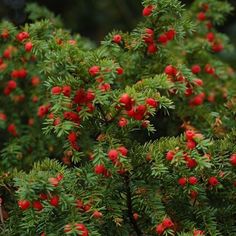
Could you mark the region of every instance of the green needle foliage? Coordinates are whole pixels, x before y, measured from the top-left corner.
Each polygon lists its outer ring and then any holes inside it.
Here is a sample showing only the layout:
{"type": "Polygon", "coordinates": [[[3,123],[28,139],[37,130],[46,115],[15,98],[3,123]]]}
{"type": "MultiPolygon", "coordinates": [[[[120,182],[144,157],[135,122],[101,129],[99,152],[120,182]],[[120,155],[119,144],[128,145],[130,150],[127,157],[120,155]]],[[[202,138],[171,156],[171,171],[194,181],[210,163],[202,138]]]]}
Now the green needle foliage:
{"type": "Polygon", "coordinates": [[[0,26],[1,41],[0,80],[1,95],[0,104],[1,151],[0,156],[0,235],[25,236],[46,236],[74,235],[89,236],[109,235],[126,236],[177,235],[181,236],[220,235],[236,235],[235,213],[236,187],[236,120],[235,71],[217,57],[222,50],[231,51],[232,47],[226,35],[218,33],[215,26],[223,24],[226,16],[233,9],[226,1],[214,0],[197,0],[187,9],[177,0],[144,0],[143,5],[143,21],[131,32],[114,31],[107,35],[98,48],[79,35],[71,35],[69,31],[63,29],[60,20],[44,8],[33,5],[28,5],[29,16],[34,22],[19,29],[8,22],[2,22],[0,26]]]}

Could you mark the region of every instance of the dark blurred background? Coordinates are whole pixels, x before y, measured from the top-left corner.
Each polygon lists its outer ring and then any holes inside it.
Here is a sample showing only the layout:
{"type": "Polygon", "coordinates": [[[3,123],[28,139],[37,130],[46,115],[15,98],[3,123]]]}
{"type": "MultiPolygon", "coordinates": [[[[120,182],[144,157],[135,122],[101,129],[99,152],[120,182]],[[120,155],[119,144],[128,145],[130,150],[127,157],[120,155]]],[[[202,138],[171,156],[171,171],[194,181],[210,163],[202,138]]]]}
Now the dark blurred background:
{"type": "MultiPolygon", "coordinates": [[[[130,30],[134,27],[141,17],[142,6],[141,5],[141,1],[135,0],[63,0],[40,0],[36,1],[30,0],[0,0],[0,19],[9,19],[18,25],[25,22],[26,18],[24,11],[25,4],[29,2],[35,2],[46,7],[57,15],[60,15],[67,29],[69,29],[73,32],[78,32],[82,35],[87,37],[97,42],[103,39],[107,33],[114,29],[118,29],[124,31],[130,30]]],[[[229,35],[232,41],[236,46],[236,10],[226,20],[224,26],[220,27],[219,30],[229,35]]],[[[228,54],[224,55],[228,61],[235,60],[236,63],[236,52],[234,55],[228,54]]],[[[236,9],[236,0],[228,0],[234,7],[236,9]]],[[[194,0],[182,0],[186,5],[190,4],[194,0]]]]}

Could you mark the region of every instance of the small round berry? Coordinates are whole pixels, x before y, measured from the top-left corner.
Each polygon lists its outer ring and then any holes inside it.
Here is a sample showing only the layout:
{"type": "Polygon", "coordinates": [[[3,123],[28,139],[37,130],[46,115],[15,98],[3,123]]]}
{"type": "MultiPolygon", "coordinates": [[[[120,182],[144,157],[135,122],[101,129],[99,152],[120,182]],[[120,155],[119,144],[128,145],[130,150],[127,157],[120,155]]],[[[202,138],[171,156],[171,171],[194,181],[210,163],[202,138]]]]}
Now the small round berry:
{"type": "Polygon", "coordinates": [[[218,179],[215,177],[213,176],[208,179],[208,183],[212,186],[217,186],[219,183],[218,179]]]}
{"type": "Polygon", "coordinates": [[[117,34],[113,36],[113,42],[119,44],[122,40],[122,36],[119,34],[117,34]]]}
{"type": "Polygon", "coordinates": [[[232,166],[236,166],[236,154],[232,154],[230,157],[230,163],[232,166]]]}
{"type": "Polygon", "coordinates": [[[93,66],[89,68],[89,73],[91,76],[95,76],[99,74],[100,70],[100,67],[98,66],[93,66]]]}
{"type": "Polygon", "coordinates": [[[25,46],[25,51],[28,52],[30,52],[32,50],[33,46],[32,42],[29,42],[25,43],[25,44],[24,48],[25,46]]]}
{"type": "Polygon", "coordinates": [[[196,177],[192,176],[190,177],[189,177],[188,181],[190,185],[195,185],[198,181],[198,179],[196,177]]]}
{"type": "Polygon", "coordinates": [[[110,160],[115,161],[117,160],[119,154],[117,150],[113,149],[112,149],[108,152],[108,156],[110,160]]]}
{"type": "Polygon", "coordinates": [[[148,6],[144,8],[142,12],[143,16],[150,16],[152,14],[154,7],[153,5],[148,5],[148,6]]]}

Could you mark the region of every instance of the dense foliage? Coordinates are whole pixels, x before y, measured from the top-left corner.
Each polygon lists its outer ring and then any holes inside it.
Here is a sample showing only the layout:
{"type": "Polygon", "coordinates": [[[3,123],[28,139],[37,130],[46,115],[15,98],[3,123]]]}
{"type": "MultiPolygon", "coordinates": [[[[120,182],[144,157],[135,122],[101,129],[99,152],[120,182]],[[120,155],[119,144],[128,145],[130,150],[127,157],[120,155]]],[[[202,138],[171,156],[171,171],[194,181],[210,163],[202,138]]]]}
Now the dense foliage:
{"type": "Polygon", "coordinates": [[[223,24],[226,16],[232,9],[228,2],[217,0],[195,0],[190,8],[186,10],[178,0],[144,0],[143,19],[131,33],[117,31],[111,32],[97,48],[89,41],[62,29],[60,20],[45,9],[34,5],[28,5],[29,16],[34,22],[19,29],[8,22],[2,22],[0,26],[1,42],[0,52],[2,56],[0,62],[1,111],[0,116],[1,125],[0,188],[0,223],[1,235],[52,235],[98,235],[180,235],[184,236],[213,235],[236,235],[235,213],[236,187],[236,133],[235,126],[236,98],[235,71],[218,58],[217,54],[224,50],[232,50],[227,36],[217,32],[215,26],[223,24]]]}

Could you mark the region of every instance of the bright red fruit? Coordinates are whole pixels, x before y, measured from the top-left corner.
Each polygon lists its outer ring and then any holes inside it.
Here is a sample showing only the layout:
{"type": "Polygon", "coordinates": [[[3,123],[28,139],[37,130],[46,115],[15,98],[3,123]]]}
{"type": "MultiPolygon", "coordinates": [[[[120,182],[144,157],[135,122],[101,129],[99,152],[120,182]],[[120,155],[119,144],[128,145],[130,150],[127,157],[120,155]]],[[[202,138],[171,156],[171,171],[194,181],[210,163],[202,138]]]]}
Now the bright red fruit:
{"type": "Polygon", "coordinates": [[[118,75],[122,75],[124,73],[124,69],[120,67],[119,66],[116,70],[116,71],[118,75]]]}
{"type": "Polygon", "coordinates": [[[194,138],[195,134],[195,132],[191,130],[187,130],[185,133],[186,139],[188,140],[192,140],[194,138]]]}
{"type": "Polygon", "coordinates": [[[236,154],[232,154],[230,157],[230,162],[232,166],[236,166],[236,154]]]}
{"type": "Polygon", "coordinates": [[[164,70],[167,75],[171,75],[176,76],[177,72],[176,68],[174,66],[170,65],[169,65],[167,66],[166,66],[165,70],[164,70]]]}
{"type": "Polygon", "coordinates": [[[106,170],[104,165],[103,164],[99,164],[95,166],[94,170],[96,174],[103,174],[105,171],[106,170]]]}
{"type": "Polygon", "coordinates": [[[100,67],[98,66],[91,66],[93,67],[89,68],[89,73],[91,76],[95,76],[98,75],[100,71],[100,67]]]}
{"type": "Polygon", "coordinates": [[[41,211],[43,208],[43,206],[41,202],[39,201],[34,201],[33,204],[33,208],[38,211],[41,211]]]}
{"type": "Polygon", "coordinates": [[[206,20],[206,16],[204,12],[199,12],[197,16],[198,20],[201,21],[202,21],[206,20]]]}
{"type": "Polygon", "coordinates": [[[208,183],[212,186],[215,186],[219,184],[219,182],[217,178],[213,176],[208,179],[208,183]]]}
{"type": "Polygon", "coordinates": [[[168,42],[168,38],[167,38],[166,34],[161,34],[158,38],[158,42],[164,44],[166,44],[168,42]]]}
{"type": "Polygon", "coordinates": [[[30,52],[32,50],[33,46],[32,42],[29,42],[25,43],[25,44],[24,48],[25,46],[25,51],[28,52],[30,52]]]}
{"type": "Polygon", "coordinates": [[[156,227],[156,233],[159,235],[163,234],[164,230],[165,232],[165,226],[164,228],[163,224],[158,224],[156,227]]]}
{"type": "Polygon", "coordinates": [[[154,7],[153,5],[148,5],[150,6],[145,7],[142,12],[143,16],[150,16],[153,11],[154,7]]]}
{"type": "Polygon", "coordinates": [[[174,224],[170,218],[165,218],[162,223],[163,227],[166,229],[170,228],[174,226],[174,224]]]}
{"type": "Polygon", "coordinates": [[[27,210],[30,206],[31,205],[29,201],[27,200],[19,200],[18,202],[18,206],[23,210],[27,210]]]}
{"type": "Polygon", "coordinates": [[[54,196],[50,199],[50,204],[53,206],[57,207],[59,204],[59,196],[56,195],[54,196]]]}
{"type": "Polygon", "coordinates": [[[113,149],[112,149],[108,152],[108,156],[110,160],[115,161],[117,160],[119,154],[117,150],[113,149]]]}
{"type": "Polygon", "coordinates": [[[128,120],[126,118],[122,117],[121,117],[118,122],[119,127],[123,127],[127,126],[128,122],[128,120]]]}
{"type": "Polygon", "coordinates": [[[190,185],[195,185],[198,181],[198,179],[196,177],[192,176],[190,177],[189,177],[188,181],[190,185]]]}
{"type": "Polygon", "coordinates": [[[173,157],[174,159],[175,153],[174,151],[168,151],[166,154],[166,158],[168,161],[172,161],[173,157]]]}
{"type": "Polygon", "coordinates": [[[157,47],[154,43],[152,43],[148,45],[147,52],[151,54],[155,54],[153,53],[157,52],[158,48],[157,47]]]}
{"type": "Polygon", "coordinates": [[[187,182],[187,178],[183,177],[182,177],[178,179],[178,184],[182,186],[185,186],[187,182]]]}
{"type": "Polygon", "coordinates": [[[67,85],[65,86],[63,86],[62,91],[63,95],[69,97],[71,93],[71,87],[67,85]]]}
{"type": "Polygon", "coordinates": [[[12,90],[16,88],[17,87],[17,83],[13,80],[8,81],[8,85],[7,83],[8,88],[12,90]]]}
{"type": "Polygon", "coordinates": [[[51,93],[54,95],[59,95],[61,93],[62,89],[61,87],[57,86],[56,86],[51,89],[51,93]]]}
{"type": "Polygon", "coordinates": [[[128,150],[128,149],[123,146],[121,146],[117,148],[117,150],[120,154],[121,153],[122,156],[127,156],[128,150]]]}
{"type": "Polygon", "coordinates": [[[116,35],[114,35],[113,38],[113,42],[119,44],[122,40],[122,36],[118,34],[116,35]]]}
{"type": "Polygon", "coordinates": [[[151,98],[147,98],[146,100],[146,104],[154,108],[156,108],[158,105],[158,103],[155,99],[151,98]]]}
{"type": "Polygon", "coordinates": [[[201,67],[200,66],[196,64],[197,65],[193,65],[191,69],[192,71],[192,73],[197,74],[201,72],[201,67]]]}

